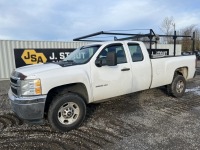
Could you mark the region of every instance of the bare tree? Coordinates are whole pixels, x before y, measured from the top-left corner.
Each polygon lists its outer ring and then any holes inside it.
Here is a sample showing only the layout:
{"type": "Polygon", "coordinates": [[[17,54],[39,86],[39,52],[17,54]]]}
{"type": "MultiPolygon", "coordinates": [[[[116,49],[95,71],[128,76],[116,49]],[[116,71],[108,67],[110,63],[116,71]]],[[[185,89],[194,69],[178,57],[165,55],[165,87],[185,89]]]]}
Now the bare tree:
{"type": "MultiPolygon", "coordinates": [[[[170,17],[165,17],[161,24],[160,29],[165,35],[172,35],[174,30],[175,30],[175,25],[173,17],[172,16],[170,17]]],[[[171,38],[164,38],[163,41],[164,39],[165,43],[169,44],[173,42],[173,39],[171,38]]]]}
{"type": "MultiPolygon", "coordinates": [[[[177,30],[177,35],[193,36],[193,32],[195,32],[195,50],[200,50],[200,28],[197,27],[197,25],[191,25],[189,26],[188,26],[179,30],[177,30]]],[[[171,35],[175,34],[172,32],[175,31],[175,23],[173,17],[165,17],[162,22],[160,26],[160,31],[166,35],[171,35]]],[[[182,44],[182,51],[191,51],[192,49],[192,42],[191,38],[187,37],[183,37],[185,38],[177,38],[176,44],[182,44]]],[[[172,44],[174,42],[172,37],[168,37],[167,39],[166,37],[161,39],[161,43],[172,44]]]]}
{"type": "MultiPolygon", "coordinates": [[[[187,37],[185,37],[181,39],[182,49],[182,51],[191,51],[192,49],[192,43],[191,38],[187,37]]],[[[184,28],[180,30],[181,35],[190,36],[192,36],[194,31],[196,30],[197,32],[198,29],[194,27],[197,25],[191,25],[189,26],[184,28]]],[[[196,42],[196,39],[195,40],[196,42]]]]}
{"type": "Polygon", "coordinates": [[[196,50],[200,50],[200,28],[195,28],[194,33],[195,31],[195,48],[196,50]]]}

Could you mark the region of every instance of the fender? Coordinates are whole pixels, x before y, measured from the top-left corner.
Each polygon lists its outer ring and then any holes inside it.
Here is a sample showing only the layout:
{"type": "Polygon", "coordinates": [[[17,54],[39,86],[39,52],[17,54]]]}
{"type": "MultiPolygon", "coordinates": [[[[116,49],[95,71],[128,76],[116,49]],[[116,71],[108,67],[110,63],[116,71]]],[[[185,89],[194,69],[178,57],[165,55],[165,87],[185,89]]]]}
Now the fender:
{"type": "Polygon", "coordinates": [[[42,89],[42,94],[46,95],[51,89],[64,85],[76,83],[80,83],[84,84],[87,90],[88,94],[88,101],[89,103],[93,101],[92,90],[90,84],[90,67],[89,63],[87,64],[74,66],[64,67],[39,73],[35,76],[37,76],[41,79],[42,89]]]}

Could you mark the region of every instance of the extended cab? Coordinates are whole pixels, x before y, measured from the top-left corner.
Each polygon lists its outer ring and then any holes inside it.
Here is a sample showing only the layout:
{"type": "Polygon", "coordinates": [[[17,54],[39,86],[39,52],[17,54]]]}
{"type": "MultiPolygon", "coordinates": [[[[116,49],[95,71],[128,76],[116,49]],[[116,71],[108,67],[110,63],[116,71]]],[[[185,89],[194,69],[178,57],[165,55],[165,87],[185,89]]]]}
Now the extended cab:
{"type": "Polygon", "coordinates": [[[113,41],[109,42],[104,42],[87,45],[77,49],[61,62],[55,63],[40,64],[22,67],[15,70],[11,75],[10,79],[11,83],[11,87],[9,91],[9,96],[13,110],[21,119],[32,121],[41,121],[46,113],[49,121],[49,122],[54,129],[61,131],[68,131],[77,127],[83,122],[86,114],[86,105],[90,103],[96,103],[106,99],[139,91],[166,85],[166,89],[171,96],[180,97],[184,94],[186,86],[186,80],[193,78],[195,74],[196,57],[194,55],[188,56],[182,56],[155,58],[150,58],[144,43],[136,41],[113,41]]]}

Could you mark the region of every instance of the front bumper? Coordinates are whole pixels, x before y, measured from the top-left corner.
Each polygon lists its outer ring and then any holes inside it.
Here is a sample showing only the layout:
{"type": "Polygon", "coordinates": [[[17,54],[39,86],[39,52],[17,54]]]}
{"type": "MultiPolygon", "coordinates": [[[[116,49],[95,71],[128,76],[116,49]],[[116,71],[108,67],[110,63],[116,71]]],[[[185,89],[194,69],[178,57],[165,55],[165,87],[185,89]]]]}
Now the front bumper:
{"type": "Polygon", "coordinates": [[[29,121],[42,120],[44,116],[44,111],[45,103],[47,95],[36,96],[28,97],[16,97],[13,95],[11,90],[9,90],[8,95],[11,103],[11,107],[14,113],[15,112],[21,119],[29,121]]]}

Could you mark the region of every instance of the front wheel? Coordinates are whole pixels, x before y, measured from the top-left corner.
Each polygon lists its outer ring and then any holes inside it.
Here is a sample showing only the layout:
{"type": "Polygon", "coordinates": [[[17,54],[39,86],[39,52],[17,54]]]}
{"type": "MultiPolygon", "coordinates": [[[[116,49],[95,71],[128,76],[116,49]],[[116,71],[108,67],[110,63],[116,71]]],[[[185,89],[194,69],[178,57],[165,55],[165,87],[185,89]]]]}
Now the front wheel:
{"type": "Polygon", "coordinates": [[[170,85],[167,85],[167,88],[168,94],[178,98],[178,97],[182,97],[185,92],[186,86],[186,82],[185,78],[181,75],[179,75],[175,76],[175,77],[170,85]]]}
{"type": "Polygon", "coordinates": [[[86,106],[84,100],[79,96],[75,94],[71,93],[69,93],[55,97],[50,106],[48,113],[48,118],[49,122],[53,129],[57,130],[58,131],[65,132],[76,128],[79,126],[80,126],[84,119],[86,114],[86,106]]]}

